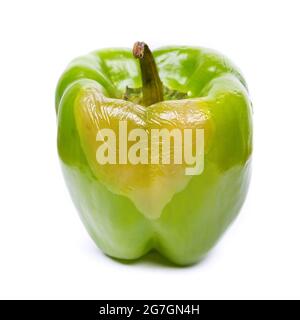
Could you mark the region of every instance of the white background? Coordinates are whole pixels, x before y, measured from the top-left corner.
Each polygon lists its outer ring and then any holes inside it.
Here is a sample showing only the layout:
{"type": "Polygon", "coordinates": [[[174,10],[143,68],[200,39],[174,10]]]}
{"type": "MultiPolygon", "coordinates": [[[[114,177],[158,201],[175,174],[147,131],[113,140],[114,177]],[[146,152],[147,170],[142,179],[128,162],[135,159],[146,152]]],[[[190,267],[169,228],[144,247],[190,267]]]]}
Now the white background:
{"type": "Polygon", "coordinates": [[[0,153],[0,298],[61,298],[130,299],[136,298],[201,299],[224,298],[232,299],[255,298],[300,298],[300,171],[300,134],[300,86],[299,1],[198,1],[165,1],[118,1],[114,0],[94,1],[85,0],[75,1],[10,1],[0,3],[0,153]],[[176,268],[163,263],[156,255],[131,264],[122,264],[106,257],[97,249],[85,230],[71,201],[62,176],[56,150],[56,121],[54,109],[54,94],[57,81],[67,64],[74,57],[102,47],[131,47],[136,40],[144,40],[152,47],[171,44],[182,44],[211,47],[224,53],[240,67],[248,83],[254,107],[255,143],[252,183],[246,202],[239,217],[203,263],[187,268],[176,268]]]}

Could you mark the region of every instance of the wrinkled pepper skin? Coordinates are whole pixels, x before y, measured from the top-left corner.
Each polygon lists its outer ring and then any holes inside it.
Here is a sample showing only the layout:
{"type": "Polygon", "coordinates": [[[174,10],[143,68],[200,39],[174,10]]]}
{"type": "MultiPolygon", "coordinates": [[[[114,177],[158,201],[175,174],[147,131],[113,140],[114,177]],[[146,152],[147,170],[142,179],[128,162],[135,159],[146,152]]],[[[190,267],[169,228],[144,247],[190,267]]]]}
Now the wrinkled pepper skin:
{"type": "MultiPolygon", "coordinates": [[[[188,265],[199,261],[214,245],[237,215],[245,199],[249,184],[252,147],[252,109],[245,81],[236,67],[227,58],[209,49],[189,47],[166,47],[153,51],[160,78],[165,86],[171,89],[187,93],[188,99],[164,101],[149,107],[140,107],[129,101],[121,100],[127,86],[133,88],[141,87],[141,77],[139,65],[129,49],[108,49],[97,51],[76,59],[68,66],[59,81],[56,92],[56,107],[58,123],[58,150],[66,182],[84,225],[97,245],[107,255],[122,259],[136,259],[155,249],[173,263],[180,265],[188,265]],[[151,186],[145,182],[149,173],[148,168],[118,168],[108,167],[103,171],[97,169],[92,159],[96,142],[90,138],[97,128],[97,115],[106,105],[110,105],[118,114],[117,119],[128,119],[130,115],[137,115],[143,126],[150,126],[157,122],[159,127],[171,125],[185,125],[189,114],[195,123],[207,131],[206,139],[204,167],[202,174],[188,177],[168,175],[153,179],[157,183],[151,186]],[[133,172],[132,176],[123,179],[123,170],[133,172]],[[193,116],[198,113],[205,116],[200,122],[193,116]],[[182,123],[178,120],[181,113],[185,115],[182,123]],[[136,195],[132,190],[143,189],[136,195]],[[166,116],[170,121],[166,121],[162,115],[166,116]]],[[[115,113],[106,109],[107,115],[99,120],[112,125],[115,113]]],[[[139,126],[138,121],[132,120],[132,126],[139,126]]]]}

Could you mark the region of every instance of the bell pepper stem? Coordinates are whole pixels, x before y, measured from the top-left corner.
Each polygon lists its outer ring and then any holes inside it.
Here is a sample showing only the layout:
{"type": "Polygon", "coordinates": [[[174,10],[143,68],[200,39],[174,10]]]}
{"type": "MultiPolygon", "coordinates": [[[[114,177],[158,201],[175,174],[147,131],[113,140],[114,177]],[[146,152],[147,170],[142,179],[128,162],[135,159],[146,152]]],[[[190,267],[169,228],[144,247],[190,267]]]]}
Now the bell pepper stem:
{"type": "Polygon", "coordinates": [[[148,45],[143,42],[136,42],[133,47],[133,54],[135,58],[139,59],[140,66],[142,79],[143,106],[149,106],[158,102],[163,101],[163,85],[160,79],[155,61],[151,51],[148,46],[148,45]]]}

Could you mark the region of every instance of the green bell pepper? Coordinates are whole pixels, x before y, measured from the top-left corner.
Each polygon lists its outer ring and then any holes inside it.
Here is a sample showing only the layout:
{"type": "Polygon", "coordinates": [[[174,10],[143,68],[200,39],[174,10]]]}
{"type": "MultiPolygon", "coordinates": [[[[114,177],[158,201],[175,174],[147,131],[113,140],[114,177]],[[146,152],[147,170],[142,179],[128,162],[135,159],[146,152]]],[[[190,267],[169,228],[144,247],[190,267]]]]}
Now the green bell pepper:
{"type": "MultiPolygon", "coordinates": [[[[56,107],[58,123],[58,151],[64,174],[71,196],[90,235],[98,246],[108,255],[120,259],[136,259],[155,249],[169,260],[179,265],[187,265],[197,262],[210,250],[237,215],[245,199],[249,183],[252,148],[252,109],[245,81],[238,69],[224,56],[211,50],[193,47],[164,47],[151,52],[145,43],[136,43],[133,51],[128,49],[108,49],[96,51],[72,61],[59,80],[56,92],[56,107]],[[100,165],[96,158],[99,142],[96,137],[100,128],[110,127],[120,134],[119,121],[127,121],[128,129],[141,128],[147,130],[161,128],[173,129],[198,128],[203,129],[205,138],[203,171],[197,175],[186,175],[181,164],[107,163],[100,165]]],[[[115,157],[121,152],[117,148],[115,157]]]]}

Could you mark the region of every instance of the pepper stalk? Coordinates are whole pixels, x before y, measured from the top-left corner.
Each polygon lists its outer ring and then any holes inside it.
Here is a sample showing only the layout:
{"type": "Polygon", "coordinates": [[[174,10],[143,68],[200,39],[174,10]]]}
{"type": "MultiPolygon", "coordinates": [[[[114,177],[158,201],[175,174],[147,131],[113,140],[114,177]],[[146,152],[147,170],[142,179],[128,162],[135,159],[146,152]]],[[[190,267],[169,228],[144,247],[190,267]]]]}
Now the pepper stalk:
{"type": "Polygon", "coordinates": [[[143,42],[136,42],[133,47],[133,54],[135,58],[139,59],[140,66],[142,79],[142,89],[143,99],[142,101],[144,106],[149,106],[158,102],[163,101],[163,85],[160,79],[155,61],[151,51],[148,46],[148,45],[143,42]]]}

